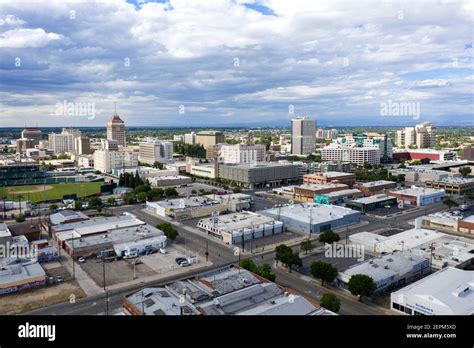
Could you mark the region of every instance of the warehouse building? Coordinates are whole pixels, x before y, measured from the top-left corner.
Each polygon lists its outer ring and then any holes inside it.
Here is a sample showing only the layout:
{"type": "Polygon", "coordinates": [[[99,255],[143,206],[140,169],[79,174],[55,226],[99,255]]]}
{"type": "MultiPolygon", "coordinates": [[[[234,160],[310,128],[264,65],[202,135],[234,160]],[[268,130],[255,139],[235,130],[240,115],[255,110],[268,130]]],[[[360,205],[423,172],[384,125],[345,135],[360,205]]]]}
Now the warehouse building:
{"type": "Polygon", "coordinates": [[[197,225],[198,228],[230,245],[241,243],[263,237],[277,234],[284,232],[283,223],[267,216],[251,212],[242,212],[240,213],[221,215],[214,214],[209,218],[200,220],[197,225]]]}
{"type": "Polygon", "coordinates": [[[324,184],[303,184],[298,186],[294,186],[293,191],[293,198],[298,201],[311,203],[315,201],[316,195],[320,194],[324,194],[332,192],[346,190],[349,188],[348,185],[340,183],[326,183],[324,184]]]}
{"type": "Polygon", "coordinates": [[[152,187],[159,187],[174,186],[190,184],[192,182],[192,178],[182,175],[171,175],[167,176],[160,176],[152,177],[148,179],[149,182],[152,187]]]}
{"type": "Polygon", "coordinates": [[[89,218],[88,216],[83,213],[79,211],[69,210],[64,210],[50,215],[49,217],[49,221],[51,225],[57,225],[70,223],[88,220],[89,218]]]}
{"type": "Polygon", "coordinates": [[[333,205],[324,205],[312,203],[303,203],[299,204],[286,205],[266,210],[260,211],[259,213],[273,218],[284,223],[285,227],[290,230],[307,233],[316,233],[340,228],[355,224],[360,222],[360,213],[350,209],[333,205]]]}
{"type": "Polygon", "coordinates": [[[34,260],[28,259],[6,258],[0,258],[0,296],[19,291],[40,287],[46,285],[46,274],[41,265],[34,260]]]}
{"type": "Polygon", "coordinates": [[[146,210],[156,215],[163,217],[170,217],[179,220],[202,217],[211,215],[214,212],[222,212],[227,210],[227,205],[204,196],[193,196],[195,197],[185,198],[169,199],[153,202],[146,202],[146,210]]]}
{"type": "Polygon", "coordinates": [[[294,164],[284,164],[272,162],[259,162],[252,164],[245,163],[237,164],[224,164],[219,166],[219,177],[227,180],[236,182],[240,186],[253,189],[256,188],[275,187],[297,183],[299,179],[299,166],[294,164]]]}
{"type": "Polygon", "coordinates": [[[347,184],[351,189],[355,182],[355,174],[343,172],[336,172],[331,171],[327,172],[320,172],[309,174],[303,176],[303,184],[323,184],[332,183],[347,184]]]}
{"type": "Polygon", "coordinates": [[[362,193],[363,195],[368,196],[374,195],[379,193],[383,193],[387,190],[394,189],[397,187],[396,183],[392,181],[382,180],[376,180],[378,181],[364,182],[357,182],[354,186],[354,188],[359,189],[362,193]]]}
{"type": "Polygon", "coordinates": [[[348,201],[356,199],[362,196],[361,190],[356,189],[345,189],[347,190],[335,191],[331,192],[322,194],[316,194],[314,200],[315,203],[322,204],[343,204],[348,201]]]}
{"type": "Polygon", "coordinates": [[[130,227],[118,228],[109,228],[106,232],[98,234],[79,234],[76,230],[57,233],[56,237],[58,241],[63,247],[67,253],[76,256],[88,256],[96,254],[103,250],[107,250],[112,249],[116,250],[118,258],[126,255],[128,250],[132,250],[133,248],[140,249],[141,254],[141,246],[146,249],[159,248],[166,246],[166,237],[162,231],[150,225],[144,224],[130,227]],[[158,242],[160,246],[156,246],[158,242]]]}
{"type": "Polygon", "coordinates": [[[391,309],[409,315],[474,315],[474,272],[451,267],[447,267],[399,290],[391,293],[391,309]]]}
{"type": "Polygon", "coordinates": [[[5,245],[12,240],[12,235],[8,227],[5,223],[0,223],[0,245],[5,245]]]}
{"type": "Polygon", "coordinates": [[[413,186],[410,188],[392,191],[386,193],[391,196],[396,198],[404,204],[412,206],[424,206],[442,201],[444,197],[445,193],[443,190],[439,190],[430,188],[425,188],[413,186]]]}
{"type": "Polygon", "coordinates": [[[378,194],[367,197],[364,197],[349,201],[346,203],[346,207],[363,212],[363,213],[375,210],[382,207],[388,206],[388,207],[397,205],[397,199],[393,197],[389,196],[385,194],[378,194]]]}
{"type": "Polygon", "coordinates": [[[148,288],[135,292],[124,297],[123,306],[125,313],[131,315],[334,315],[334,313],[322,308],[314,301],[269,281],[237,266],[230,265],[189,278],[171,283],[162,287],[148,288]]]}
{"type": "Polygon", "coordinates": [[[425,182],[426,186],[430,188],[437,189],[442,189],[448,194],[462,195],[474,193],[474,179],[463,178],[453,177],[445,177],[447,178],[442,178],[436,181],[429,180],[425,182]]]}
{"type": "Polygon", "coordinates": [[[241,193],[232,193],[230,194],[216,194],[206,195],[207,198],[212,199],[218,202],[227,206],[227,210],[233,212],[238,212],[243,210],[247,210],[251,208],[253,200],[252,196],[247,194],[241,193]]]}
{"type": "Polygon", "coordinates": [[[402,286],[422,277],[429,272],[429,261],[419,256],[406,252],[396,252],[382,255],[378,258],[374,258],[352,266],[338,274],[337,281],[339,286],[345,288],[353,275],[360,274],[366,275],[372,278],[376,286],[375,293],[383,293],[394,287],[402,286]]]}
{"type": "Polygon", "coordinates": [[[441,170],[437,170],[421,168],[399,168],[389,170],[390,176],[395,175],[405,175],[405,182],[415,183],[419,182],[424,183],[428,181],[439,181],[451,177],[458,177],[462,176],[458,173],[454,173],[441,170]]]}

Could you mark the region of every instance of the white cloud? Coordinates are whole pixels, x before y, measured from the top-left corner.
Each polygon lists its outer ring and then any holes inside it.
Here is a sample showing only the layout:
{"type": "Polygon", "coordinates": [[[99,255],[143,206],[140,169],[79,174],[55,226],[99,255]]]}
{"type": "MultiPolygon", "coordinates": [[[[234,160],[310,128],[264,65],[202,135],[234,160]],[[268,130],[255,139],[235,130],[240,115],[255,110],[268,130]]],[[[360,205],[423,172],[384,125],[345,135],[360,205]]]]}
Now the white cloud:
{"type": "Polygon", "coordinates": [[[9,30],[0,34],[0,47],[5,48],[19,48],[38,47],[42,47],[47,45],[53,41],[61,40],[63,37],[62,35],[54,33],[46,33],[41,27],[36,29],[15,29],[9,30]]]}

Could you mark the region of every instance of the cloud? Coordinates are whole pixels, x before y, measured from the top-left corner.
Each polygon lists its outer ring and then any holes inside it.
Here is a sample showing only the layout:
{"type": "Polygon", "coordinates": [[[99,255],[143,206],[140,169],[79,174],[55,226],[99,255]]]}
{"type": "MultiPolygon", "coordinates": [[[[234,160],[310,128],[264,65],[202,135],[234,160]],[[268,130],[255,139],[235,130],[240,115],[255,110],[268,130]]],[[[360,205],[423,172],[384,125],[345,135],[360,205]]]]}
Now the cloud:
{"type": "MultiPolygon", "coordinates": [[[[96,103],[97,117],[87,125],[105,125],[115,102],[128,125],[211,125],[235,123],[289,122],[288,105],[293,105],[297,114],[317,115],[320,123],[361,124],[361,117],[373,124],[381,122],[377,105],[389,99],[419,101],[422,106],[422,118],[449,124],[451,119],[472,119],[473,62],[472,35],[472,1],[445,2],[420,1],[414,2],[359,2],[332,0],[317,1],[309,0],[278,1],[274,0],[221,0],[209,1],[177,0],[153,2],[141,1],[130,3],[125,1],[69,2],[44,0],[30,3],[26,6],[20,2],[2,1],[0,8],[0,70],[1,78],[0,91],[4,108],[0,108],[1,125],[22,125],[26,120],[37,119],[47,125],[58,125],[58,121],[45,117],[58,100],[89,100],[96,103]],[[179,114],[179,105],[185,105],[186,114],[179,114]],[[21,58],[21,65],[15,64],[17,58],[21,58]]],[[[63,118],[64,122],[73,124],[78,120],[63,118]]]]}

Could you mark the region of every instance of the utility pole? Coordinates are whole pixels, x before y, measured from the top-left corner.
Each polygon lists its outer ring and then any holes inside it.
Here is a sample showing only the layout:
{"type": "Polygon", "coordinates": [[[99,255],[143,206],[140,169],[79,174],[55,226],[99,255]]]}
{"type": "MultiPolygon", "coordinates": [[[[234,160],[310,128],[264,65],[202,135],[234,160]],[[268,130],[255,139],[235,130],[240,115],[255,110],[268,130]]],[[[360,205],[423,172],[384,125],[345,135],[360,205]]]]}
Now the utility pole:
{"type": "Polygon", "coordinates": [[[205,254],[206,258],[206,263],[208,260],[209,253],[208,246],[208,240],[206,240],[206,250],[205,254]]]}
{"type": "Polygon", "coordinates": [[[75,262],[74,257],[75,257],[74,255],[75,247],[74,245],[75,237],[73,233],[72,238],[72,258],[73,274],[73,278],[75,281],[75,262]]]}
{"type": "Polygon", "coordinates": [[[309,239],[311,239],[312,235],[312,230],[313,226],[312,219],[312,210],[313,206],[311,204],[310,209],[310,214],[309,225],[310,223],[309,230],[309,239]]]}

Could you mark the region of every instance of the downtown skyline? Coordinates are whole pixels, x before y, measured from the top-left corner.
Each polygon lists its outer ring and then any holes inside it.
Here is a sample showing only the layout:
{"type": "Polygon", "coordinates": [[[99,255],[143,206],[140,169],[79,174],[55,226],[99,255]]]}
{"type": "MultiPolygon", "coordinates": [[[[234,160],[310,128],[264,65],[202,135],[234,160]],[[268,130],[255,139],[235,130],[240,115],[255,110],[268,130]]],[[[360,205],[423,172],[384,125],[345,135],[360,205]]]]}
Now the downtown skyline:
{"type": "Polygon", "coordinates": [[[348,1],[327,2],[299,1],[295,3],[268,1],[217,1],[212,3],[185,1],[132,2],[118,1],[67,3],[53,1],[45,3],[0,2],[0,66],[2,70],[0,127],[45,126],[103,126],[114,112],[114,105],[127,126],[288,126],[292,117],[305,115],[317,119],[318,126],[407,126],[428,120],[439,126],[473,126],[473,51],[471,26],[473,6],[471,2],[410,2],[365,3],[352,7],[348,1]],[[411,103],[420,112],[398,116],[382,112],[382,104],[411,103]],[[93,105],[94,115],[58,112],[58,104],[93,105]]]}

